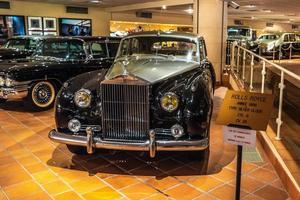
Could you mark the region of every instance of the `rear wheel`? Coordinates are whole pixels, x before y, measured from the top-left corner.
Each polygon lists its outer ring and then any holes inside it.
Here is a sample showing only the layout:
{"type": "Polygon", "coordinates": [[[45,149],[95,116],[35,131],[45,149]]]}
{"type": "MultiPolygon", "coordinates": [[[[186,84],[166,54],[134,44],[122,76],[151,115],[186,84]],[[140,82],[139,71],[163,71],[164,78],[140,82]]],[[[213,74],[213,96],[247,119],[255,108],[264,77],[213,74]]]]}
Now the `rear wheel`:
{"type": "Polygon", "coordinates": [[[87,153],[86,148],[81,146],[67,145],[66,145],[69,151],[74,154],[81,155],[86,155],[87,153]]]}
{"type": "Polygon", "coordinates": [[[38,82],[33,85],[30,90],[29,100],[31,104],[32,104],[34,108],[42,110],[44,109],[48,109],[53,106],[55,99],[56,93],[56,89],[54,84],[50,82],[46,81],[40,81],[42,82],[38,82]]]}

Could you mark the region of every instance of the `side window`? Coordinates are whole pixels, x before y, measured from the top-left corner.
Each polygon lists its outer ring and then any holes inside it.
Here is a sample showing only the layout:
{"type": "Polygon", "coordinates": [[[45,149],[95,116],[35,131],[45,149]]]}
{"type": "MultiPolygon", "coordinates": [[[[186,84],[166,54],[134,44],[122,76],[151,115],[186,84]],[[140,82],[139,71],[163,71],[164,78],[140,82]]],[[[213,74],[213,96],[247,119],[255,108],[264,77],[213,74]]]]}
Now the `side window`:
{"type": "Polygon", "coordinates": [[[37,45],[37,40],[30,39],[29,42],[28,49],[31,50],[35,50],[37,45]]]}
{"type": "Polygon", "coordinates": [[[296,40],[296,35],[294,34],[290,34],[289,38],[290,40],[290,42],[295,42],[296,40]]]}
{"type": "Polygon", "coordinates": [[[287,33],[284,37],[284,42],[289,42],[289,35],[287,33]]]}
{"type": "Polygon", "coordinates": [[[106,47],[105,43],[101,43],[93,42],[91,45],[91,52],[94,58],[100,58],[107,57],[107,54],[106,47]]]}
{"type": "Polygon", "coordinates": [[[71,41],[69,45],[69,59],[85,59],[86,55],[84,50],[83,43],[80,41],[71,41]]]}
{"type": "Polygon", "coordinates": [[[199,49],[200,57],[200,61],[204,60],[206,58],[206,54],[205,43],[203,40],[200,40],[199,43],[199,49]]]}
{"type": "Polygon", "coordinates": [[[117,51],[118,51],[119,43],[108,43],[107,46],[108,46],[109,56],[112,58],[116,57],[117,51]]]}

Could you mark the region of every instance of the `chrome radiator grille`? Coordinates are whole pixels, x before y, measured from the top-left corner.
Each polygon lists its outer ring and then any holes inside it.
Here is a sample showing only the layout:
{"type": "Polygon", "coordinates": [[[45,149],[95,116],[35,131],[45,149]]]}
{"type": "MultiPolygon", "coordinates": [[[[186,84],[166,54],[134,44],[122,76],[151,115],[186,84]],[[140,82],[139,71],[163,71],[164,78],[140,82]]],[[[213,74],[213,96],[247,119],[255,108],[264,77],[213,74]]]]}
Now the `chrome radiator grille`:
{"type": "Polygon", "coordinates": [[[103,134],[103,138],[109,140],[136,141],[142,141],[147,139],[148,132],[149,128],[149,86],[142,81],[133,79],[123,78],[120,78],[112,80],[106,80],[101,83],[102,119],[103,134]]]}

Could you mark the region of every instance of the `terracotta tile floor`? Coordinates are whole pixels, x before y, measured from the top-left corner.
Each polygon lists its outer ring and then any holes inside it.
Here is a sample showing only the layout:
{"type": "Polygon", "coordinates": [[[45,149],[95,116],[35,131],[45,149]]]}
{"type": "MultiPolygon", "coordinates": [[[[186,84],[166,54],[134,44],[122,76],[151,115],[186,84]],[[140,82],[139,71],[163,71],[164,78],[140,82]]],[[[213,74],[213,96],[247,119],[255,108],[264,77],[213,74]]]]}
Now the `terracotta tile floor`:
{"type": "MultiPolygon", "coordinates": [[[[53,111],[41,112],[32,112],[21,102],[9,102],[0,108],[0,199],[37,200],[54,199],[72,200],[81,199],[201,199],[207,200],[212,199],[234,200],[235,178],[235,158],[236,148],[231,145],[223,144],[221,127],[212,122],[211,135],[211,148],[210,157],[207,162],[193,160],[188,153],[177,153],[167,152],[161,153],[154,159],[149,159],[147,153],[133,152],[100,151],[93,156],[80,156],[71,154],[64,145],[53,143],[47,137],[48,133],[54,126],[53,111]]],[[[242,199],[261,199],[280,200],[289,199],[288,195],[262,149],[258,143],[257,148],[263,158],[263,162],[255,163],[243,161],[242,199]]],[[[216,90],[214,119],[227,89],[220,88],[216,90]]]]}

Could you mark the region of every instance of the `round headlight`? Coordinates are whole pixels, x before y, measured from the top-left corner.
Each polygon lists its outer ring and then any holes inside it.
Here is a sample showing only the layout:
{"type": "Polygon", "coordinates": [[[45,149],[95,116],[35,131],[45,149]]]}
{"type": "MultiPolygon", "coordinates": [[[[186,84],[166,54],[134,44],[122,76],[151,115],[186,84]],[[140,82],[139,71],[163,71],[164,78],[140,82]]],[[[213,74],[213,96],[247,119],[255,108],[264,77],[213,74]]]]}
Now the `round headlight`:
{"type": "Polygon", "coordinates": [[[4,86],[5,85],[5,81],[4,77],[1,77],[0,75],[0,86],[4,86]]]}
{"type": "Polygon", "coordinates": [[[175,93],[169,92],[165,94],[161,99],[161,106],[164,110],[168,112],[172,112],[176,110],[177,109],[179,104],[179,100],[178,96],[175,93]]]}
{"type": "Polygon", "coordinates": [[[9,87],[13,86],[14,82],[12,79],[8,78],[6,78],[5,83],[6,86],[9,87]]]}
{"type": "Polygon", "coordinates": [[[81,108],[88,108],[86,107],[90,106],[92,97],[90,91],[86,89],[81,89],[75,93],[75,95],[74,100],[76,105],[81,108]]]}
{"type": "Polygon", "coordinates": [[[69,130],[75,133],[79,132],[81,127],[81,122],[80,124],[79,120],[76,119],[72,119],[68,122],[68,126],[69,130]]]}

